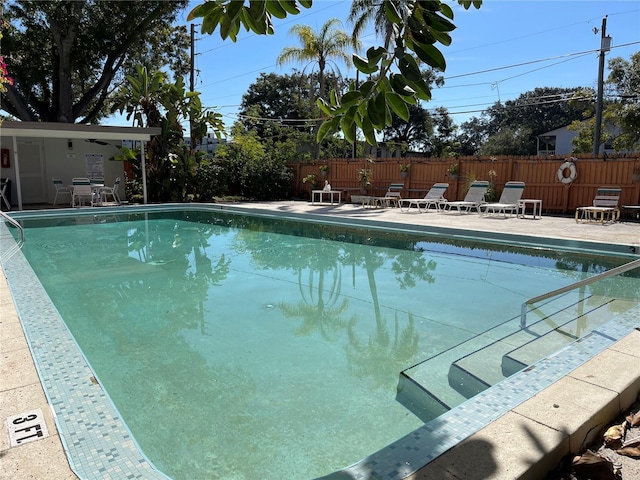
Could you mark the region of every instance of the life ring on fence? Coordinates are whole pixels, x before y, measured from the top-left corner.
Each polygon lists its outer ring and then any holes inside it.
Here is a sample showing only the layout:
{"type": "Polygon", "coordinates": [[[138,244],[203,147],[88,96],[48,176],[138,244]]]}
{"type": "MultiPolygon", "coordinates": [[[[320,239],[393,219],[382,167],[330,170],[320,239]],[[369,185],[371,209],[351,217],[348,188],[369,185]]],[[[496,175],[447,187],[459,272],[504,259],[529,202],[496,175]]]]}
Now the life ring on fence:
{"type": "Polygon", "coordinates": [[[559,168],[557,172],[557,176],[558,180],[564,184],[570,184],[575,180],[577,176],[577,172],[573,156],[571,159],[564,162],[559,168]],[[566,173],[568,169],[568,174],[566,173]]]}

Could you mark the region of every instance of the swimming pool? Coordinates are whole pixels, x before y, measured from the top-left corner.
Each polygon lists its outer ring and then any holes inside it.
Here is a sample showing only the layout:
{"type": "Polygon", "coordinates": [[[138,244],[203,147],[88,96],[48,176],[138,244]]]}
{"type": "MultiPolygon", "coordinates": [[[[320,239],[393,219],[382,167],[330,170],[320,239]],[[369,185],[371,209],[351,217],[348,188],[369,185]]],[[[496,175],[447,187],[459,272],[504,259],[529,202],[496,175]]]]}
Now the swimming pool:
{"type": "Polygon", "coordinates": [[[458,241],[429,242],[425,236],[368,230],[364,236],[354,228],[288,222],[276,226],[262,218],[191,212],[184,214],[132,214],[119,223],[103,216],[56,218],[29,228],[24,252],[95,370],[98,382],[105,387],[146,453],[161,470],[179,479],[181,467],[194,479],[196,470],[226,478],[282,478],[283,473],[270,470],[279,462],[295,479],[323,475],[355,461],[422,425],[421,420],[394,400],[400,371],[458,345],[517,315],[523,299],[625,261],[619,258],[565,256],[539,250],[527,256],[522,248],[499,247],[495,252],[458,241]],[[230,412],[207,411],[191,423],[185,418],[213,401],[231,408],[230,412]],[[585,266],[589,272],[553,268],[557,262],[585,266]],[[159,381],[173,371],[179,373],[169,386],[159,381]],[[175,441],[167,446],[150,444],[157,439],[175,441]],[[477,307],[482,297],[493,299],[488,306],[477,307]],[[222,384],[232,384],[230,392],[219,393],[222,384]],[[169,352],[177,345],[182,359],[169,352]],[[207,378],[207,382],[194,379],[196,372],[207,378]],[[254,470],[240,471],[243,461],[254,470]],[[189,456],[200,442],[205,448],[189,456]],[[283,410],[279,420],[273,421],[276,410],[283,410]],[[239,455],[230,460],[225,448],[239,455]],[[267,452],[257,451],[265,443],[267,452]],[[360,433],[350,427],[362,426],[360,433]],[[319,451],[326,457],[316,460],[319,451]]]}

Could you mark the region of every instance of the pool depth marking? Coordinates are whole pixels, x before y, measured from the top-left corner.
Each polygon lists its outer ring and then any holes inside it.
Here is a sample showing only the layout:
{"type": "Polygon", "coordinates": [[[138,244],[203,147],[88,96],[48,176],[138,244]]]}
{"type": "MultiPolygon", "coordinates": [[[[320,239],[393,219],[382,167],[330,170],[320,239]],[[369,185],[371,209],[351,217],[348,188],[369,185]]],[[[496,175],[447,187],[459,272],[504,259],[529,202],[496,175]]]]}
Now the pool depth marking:
{"type": "Polygon", "coordinates": [[[27,443],[45,438],[49,436],[48,429],[42,411],[40,408],[6,418],[6,425],[9,436],[11,448],[27,443]]]}

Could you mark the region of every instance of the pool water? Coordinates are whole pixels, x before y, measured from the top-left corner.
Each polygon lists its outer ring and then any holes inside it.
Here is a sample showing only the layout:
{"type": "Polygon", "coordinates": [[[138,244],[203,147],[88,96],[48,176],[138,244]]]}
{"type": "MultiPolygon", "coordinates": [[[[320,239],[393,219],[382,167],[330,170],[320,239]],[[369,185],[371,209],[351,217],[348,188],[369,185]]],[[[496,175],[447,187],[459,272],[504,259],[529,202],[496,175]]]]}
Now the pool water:
{"type": "Polygon", "coordinates": [[[117,219],[95,216],[23,221],[26,239],[23,252],[145,454],[162,472],[177,480],[203,478],[248,479],[315,478],[353,463],[418,428],[424,422],[396,400],[399,373],[518,315],[522,301],[623,263],[625,259],[502,246],[489,249],[487,245],[390,232],[292,222],[216,212],[163,213],[119,215],[117,219]]]}

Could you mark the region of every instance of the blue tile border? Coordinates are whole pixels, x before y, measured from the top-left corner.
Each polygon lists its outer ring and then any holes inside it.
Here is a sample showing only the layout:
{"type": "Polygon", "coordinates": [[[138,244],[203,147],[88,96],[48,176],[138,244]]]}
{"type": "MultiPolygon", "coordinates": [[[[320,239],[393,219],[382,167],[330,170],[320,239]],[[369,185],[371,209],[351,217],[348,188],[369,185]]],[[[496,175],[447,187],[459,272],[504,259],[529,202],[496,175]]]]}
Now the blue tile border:
{"type": "MultiPolygon", "coordinates": [[[[49,403],[52,407],[62,443],[73,471],[82,479],[168,479],[143,454],[106,393],[95,380],[95,375],[22,253],[18,252],[6,261],[2,266],[40,378],[49,403]]],[[[494,386],[353,465],[323,478],[345,478],[375,480],[399,480],[417,471],[442,454],[500,417],[541,390],[563,377],[640,326],[640,305],[611,320],[581,339],[494,386]]]]}
{"type": "Polygon", "coordinates": [[[120,480],[124,478],[154,479],[167,480],[167,476],[158,471],[142,453],[111,401],[98,383],[94,383],[95,376],[72,336],[23,255],[19,252],[5,262],[3,268],[11,294],[49,404],[51,405],[64,450],[74,473],[82,479],[109,479],[120,480]]]}
{"type": "MultiPolygon", "coordinates": [[[[408,435],[345,470],[355,479],[374,479],[399,480],[417,471],[462,441],[499,418],[543,389],[559,380],[640,326],[640,305],[615,318],[573,343],[526,369],[506,379],[424,425],[408,435]]],[[[331,479],[333,475],[324,478],[331,479]]]]}

